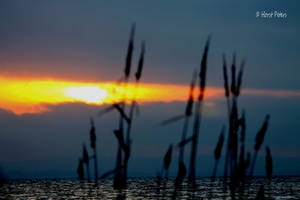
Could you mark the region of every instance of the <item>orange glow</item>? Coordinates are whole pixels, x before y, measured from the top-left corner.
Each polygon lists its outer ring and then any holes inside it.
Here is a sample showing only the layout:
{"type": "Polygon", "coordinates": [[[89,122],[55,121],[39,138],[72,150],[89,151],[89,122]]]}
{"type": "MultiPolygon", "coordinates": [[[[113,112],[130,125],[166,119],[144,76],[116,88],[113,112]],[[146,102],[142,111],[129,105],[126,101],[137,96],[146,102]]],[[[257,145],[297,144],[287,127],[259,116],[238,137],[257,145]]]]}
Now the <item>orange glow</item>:
{"type": "MultiPolygon", "coordinates": [[[[33,113],[38,113],[48,111],[47,105],[51,104],[54,105],[62,103],[82,102],[82,103],[98,105],[120,102],[126,95],[127,103],[131,101],[134,97],[139,103],[154,102],[163,102],[186,101],[189,89],[189,86],[165,84],[139,84],[138,88],[134,83],[123,86],[119,84],[111,82],[87,82],[67,81],[51,79],[29,79],[23,78],[21,79],[0,77],[0,108],[11,111],[16,114],[33,113]]],[[[295,91],[257,90],[245,89],[242,93],[250,95],[264,95],[281,96],[285,97],[290,96],[295,96],[300,97],[300,91],[295,91]]],[[[213,88],[209,87],[206,91],[205,96],[206,99],[214,98],[224,99],[224,95],[223,88],[213,88]]]]}
{"type": "MultiPolygon", "coordinates": [[[[137,88],[135,84],[127,84],[127,86],[123,86],[119,84],[110,82],[96,83],[55,80],[53,79],[42,80],[32,79],[9,79],[0,77],[0,108],[9,110],[16,114],[33,113],[40,113],[48,110],[47,104],[55,104],[73,102],[82,102],[88,104],[109,104],[121,101],[125,96],[128,101],[134,98],[140,103],[151,102],[161,102],[184,101],[187,99],[188,90],[188,86],[153,84],[140,84],[137,88]]],[[[215,96],[222,90],[212,89],[207,94],[207,96],[215,96]]]]}

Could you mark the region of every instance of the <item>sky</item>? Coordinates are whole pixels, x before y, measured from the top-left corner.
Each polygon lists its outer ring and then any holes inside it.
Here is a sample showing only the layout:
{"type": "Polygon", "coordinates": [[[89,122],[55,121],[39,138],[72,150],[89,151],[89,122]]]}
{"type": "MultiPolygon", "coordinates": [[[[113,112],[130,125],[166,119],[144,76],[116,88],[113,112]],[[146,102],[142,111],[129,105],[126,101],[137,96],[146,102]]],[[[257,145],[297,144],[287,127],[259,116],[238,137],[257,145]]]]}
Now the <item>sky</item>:
{"type": "MultiPolygon", "coordinates": [[[[180,139],[181,121],[163,128],[158,125],[162,121],[183,112],[193,71],[199,69],[203,48],[208,35],[212,36],[208,59],[207,84],[199,142],[199,153],[197,173],[204,176],[210,175],[213,162],[213,151],[222,126],[227,122],[226,102],[223,92],[222,56],[225,53],[229,64],[235,52],[237,56],[237,63],[246,60],[241,96],[239,100],[239,107],[246,110],[247,130],[247,150],[253,151],[255,135],[262,124],[266,114],[271,114],[270,125],[264,143],[270,147],[274,158],[274,174],[300,175],[300,151],[299,134],[300,65],[299,52],[300,48],[299,1],[257,1],[241,2],[233,0],[224,2],[214,1],[119,1],[22,1],[0,1],[0,165],[4,173],[9,177],[74,177],[83,142],[89,144],[89,117],[94,116],[99,149],[99,167],[101,172],[114,167],[117,144],[112,132],[117,125],[118,114],[113,112],[98,118],[98,112],[119,99],[124,94],[124,88],[115,82],[122,77],[131,24],[136,23],[136,33],[133,60],[133,74],[136,69],[142,41],[146,41],[145,65],[139,89],[135,88],[132,77],[126,95],[130,97],[135,96],[140,105],[140,114],[133,123],[133,150],[129,171],[131,176],[154,176],[157,169],[161,167],[163,155],[170,143],[175,143],[180,139]],[[267,18],[256,17],[256,12],[271,12],[277,11],[287,13],[287,18],[267,18]]],[[[259,157],[256,174],[264,174],[264,157],[259,157]]],[[[265,152],[263,147],[259,156],[264,156],[265,152]]],[[[174,163],[171,172],[177,170],[174,163]]]]}

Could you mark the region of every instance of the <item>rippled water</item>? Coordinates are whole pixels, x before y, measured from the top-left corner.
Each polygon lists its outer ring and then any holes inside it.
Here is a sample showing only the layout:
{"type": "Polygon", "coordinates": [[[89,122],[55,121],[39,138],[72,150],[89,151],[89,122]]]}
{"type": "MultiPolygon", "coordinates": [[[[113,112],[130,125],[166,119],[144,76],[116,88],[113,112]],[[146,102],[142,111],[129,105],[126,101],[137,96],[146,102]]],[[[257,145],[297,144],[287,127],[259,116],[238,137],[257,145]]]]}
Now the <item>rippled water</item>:
{"type": "MultiPolygon", "coordinates": [[[[159,187],[158,187],[154,178],[132,178],[128,180],[128,185],[127,189],[121,191],[112,189],[112,180],[108,179],[108,180],[99,181],[98,185],[92,182],[82,182],[75,180],[11,180],[3,184],[0,189],[0,199],[171,199],[174,194],[173,180],[170,179],[159,187]]],[[[274,177],[271,182],[263,178],[256,178],[246,183],[243,190],[241,189],[236,192],[236,197],[244,199],[250,199],[255,197],[260,186],[263,184],[265,188],[265,197],[272,199],[300,199],[300,177],[274,177]]],[[[223,181],[219,179],[212,183],[209,178],[201,178],[197,180],[197,187],[193,189],[187,182],[184,182],[180,191],[178,191],[176,195],[177,199],[231,199],[230,193],[228,190],[224,192],[223,181]]]]}

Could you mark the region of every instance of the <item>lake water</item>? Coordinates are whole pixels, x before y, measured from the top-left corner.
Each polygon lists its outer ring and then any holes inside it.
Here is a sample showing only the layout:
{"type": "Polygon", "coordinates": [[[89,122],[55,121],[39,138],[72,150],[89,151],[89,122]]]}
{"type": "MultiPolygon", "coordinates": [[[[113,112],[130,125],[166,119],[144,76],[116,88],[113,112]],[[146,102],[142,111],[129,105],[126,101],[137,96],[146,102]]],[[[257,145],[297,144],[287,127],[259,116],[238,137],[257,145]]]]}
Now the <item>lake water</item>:
{"type": "MultiPolygon", "coordinates": [[[[10,180],[3,184],[0,189],[0,199],[171,199],[174,194],[174,189],[173,180],[170,179],[158,187],[155,178],[130,178],[128,181],[128,188],[121,191],[112,189],[112,180],[110,179],[99,181],[98,185],[92,182],[72,180],[67,180],[63,179],[59,180],[10,180]]],[[[266,197],[272,199],[300,199],[300,177],[274,177],[271,182],[264,178],[255,178],[245,184],[244,189],[236,190],[236,195],[237,199],[241,198],[246,199],[254,199],[260,186],[264,185],[266,197]]],[[[229,190],[225,191],[224,188],[222,179],[217,179],[213,182],[211,182],[210,178],[199,178],[197,181],[197,187],[195,188],[191,187],[187,182],[184,182],[181,189],[176,193],[177,199],[232,199],[229,190]]]]}

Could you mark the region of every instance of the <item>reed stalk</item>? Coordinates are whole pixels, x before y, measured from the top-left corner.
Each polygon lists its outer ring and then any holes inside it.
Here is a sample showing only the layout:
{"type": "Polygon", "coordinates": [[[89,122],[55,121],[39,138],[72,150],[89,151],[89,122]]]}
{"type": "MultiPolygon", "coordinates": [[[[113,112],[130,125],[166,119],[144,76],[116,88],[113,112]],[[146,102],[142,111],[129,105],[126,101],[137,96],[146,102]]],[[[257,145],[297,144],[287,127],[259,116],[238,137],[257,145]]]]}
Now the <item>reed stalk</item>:
{"type": "MultiPolygon", "coordinates": [[[[229,84],[227,70],[226,57],[224,53],[223,56],[223,72],[224,84],[225,96],[227,105],[228,119],[230,124],[231,107],[230,109],[230,98],[229,100],[230,95],[229,84]]],[[[225,156],[224,176],[224,180],[228,179],[227,178],[228,168],[228,161],[230,152],[229,151],[230,135],[230,131],[228,131],[228,138],[226,151],[225,156]]]]}
{"type": "Polygon", "coordinates": [[[223,127],[221,131],[221,134],[220,134],[218,142],[215,149],[214,154],[215,162],[213,170],[212,177],[211,176],[212,181],[214,181],[216,176],[218,165],[220,159],[223,146],[224,140],[225,131],[225,127],[223,127]]]}
{"type": "Polygon", "coordinates": [[[90,121],[91,125],[90,134],[91,147],[93,150],[94,168],[94,175],[95,181],[97,184],[98,178],[98,167],[97,158],[96,141],[96,137],[94,123],[93,119],[91,117],[90,121]]]}
{"type": "Polygon", "coordinates": [[[266,159],[265,157],[266,165],[266,175],[269,180],[271,180],[272,176],[273,166],[272,161],[272,157],[271,152],[269,147],[267,145],[266,150],[266,159]]]}
{"type": "MultiPolygon", "coordinates": [[[[134,45],[134,44],[135,24],[133,24],[131,28],[131,30],[129,42],[128,46],[126,59],[124,73],[125,77],[123,82],[124,90],[124,96],[121,104],[120,105],[121,111],[122,109],[125,114],[126,96],[126,89],[131,69],[131,63],[134,46],[134,45]]],[[[124,176],[124,171],[119,171],[115,174],[114,181],[114,188],[118,188],[119,189],[125,187],[127,179],[124,176]]],[[[120,145],[119,144],[118,148],[116,165],[116,169],[121,168],[122,158],[122,149],[120,145]]],[[[119,126],[119,130],[121,133],[123,139],[124,128],[123,121],[123,117],[120,113],[119,126]]]]}
{"type": "Polygon", "coordinates": [[[84,180],[84,175],[83,160],[81,159],[79,159],[79,161],[77,169],[78,180],[84,180]]]}
{"type": "Polygon", "coordinates": [[[164,157],[164,163],[163,167],[165,174],[165,178],[168,179],[168,173],[169,167],[171,163],[172,157],[172,145],[169,145],[168,151],[166,153],[164,157]]]}
{"type": "Polygon", "coordinates": [[[254,152],[255,150],[253,160],[251,164],[250,172],[249,176],[252,177],[253,175],[255,165],[258,152],[264,140],[265,135],[268,128],[268,124],[270,116],[268,115],[266,115],[265,120],[261,128],[258,132],[256,136],[256,142],[254,148],[254,152]]]}
{"type": "Polygon", "coordinates": [[[130,108],[129,119],[131,123],[128,123],[127,127],[126,136],[126,144],[127,148],[125,152],[124,165],[124,179],[127,179],[127,171],[128,161],[130,156],[131,148],[131,141],[130,136],[133,119],[133,116],[135,108],[137,105],[136,99],[135,101],[137,91],[139,87],[139,82],[142,75],[143,66],[144,62],[145,48],[145,43],[143,40],[141,47],[141,52],[139,60],[138,67],[137,71],[135,75],[136,79],[134,92],[130,108]]]}
{"type": "Polygon", "coordinates": [[[241,181],[244,182],[245,180],[246,173],[245,158],[245,140],[246,128],[245,115],[245,111],[243,110],[242,114],[242,118],[239,120],[240,128],[241,126],[240,140],[241,144],[240,149],[239,166],[239,172],[241,181]]]}
{"type": "MultiPolygon", "coordinates": [[[[189,121],[192,114],[193,105],[194,101],[194,94],[193,96],[196,81],[197,79],[197,75],[196,70],[193,74],[193,77],[190,86],[189,95],[187,103],[185,112],[185,116],[184,123],[182,131],[181,143],[185,141],[188,129],[189,121]]],[[[180,162],[183,162],[184,156],[184,151],[185,145],[181,146],[180,145],[179,154],[179,160],[178,167],[180,167],[180,162]]]]}
{"type": "Polygon", "coordinates": [[[87,175],[88,181],[90,181],[90,177],[89,164],[89,157],[85,144],[83,144],[83,163],[87,164],[86,165],[87,175]]]}
{"type": "Polygon", "coordinates": [[[190,160],[189,173],[189,181],[194,185],[195,185],[195,181],[196,173],[195,174],[196,164],[197,152],[198,138],[200,126],[202,109],[202,104],[204,96],[206,77],[207,63],[207,59],[210,41],[210,36],[209,36],[206,42],[202,59],[200,67],[200,71],[199,78],[200,76],[199,87],[199,94],[198,99],[195,110],[194,127],[193,134],[193,138],[191,152],[190,160]]]}

